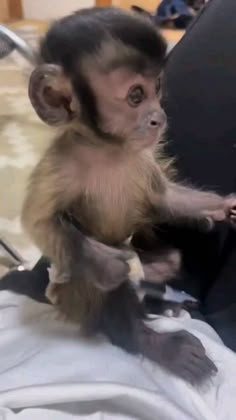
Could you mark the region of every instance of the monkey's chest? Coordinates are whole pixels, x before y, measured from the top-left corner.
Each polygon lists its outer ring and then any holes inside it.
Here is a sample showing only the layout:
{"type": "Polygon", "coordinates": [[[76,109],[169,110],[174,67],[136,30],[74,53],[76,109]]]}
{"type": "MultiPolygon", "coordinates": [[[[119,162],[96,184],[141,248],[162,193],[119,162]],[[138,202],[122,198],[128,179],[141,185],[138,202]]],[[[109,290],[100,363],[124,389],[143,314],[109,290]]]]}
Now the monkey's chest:
{"type": "Polygon", "coordinates": [[[137,183],[127,179],[122,182],[120,178],[114,185],[108,178],[97,183],[97,187],[89,191],[85,191],[80,200],[79,205],[75,206],[73,212],[82,225],[96,238],[108,244],[116,244],[122,242],[135,231],[147,222],[148,204],[148,200],[146,192],[145,183],[141,182],[137,183]]]}

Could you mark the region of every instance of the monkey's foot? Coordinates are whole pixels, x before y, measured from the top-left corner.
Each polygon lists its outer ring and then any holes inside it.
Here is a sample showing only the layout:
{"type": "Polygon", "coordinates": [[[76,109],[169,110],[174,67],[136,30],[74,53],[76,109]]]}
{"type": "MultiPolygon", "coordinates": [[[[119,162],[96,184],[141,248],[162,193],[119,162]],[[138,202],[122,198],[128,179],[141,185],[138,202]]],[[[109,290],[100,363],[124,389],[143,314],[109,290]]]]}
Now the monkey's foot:
{"type": "Polygon", "coordinates": [[[155,362],[175,375],[182,378],[193,385],[199,385],[201,384],[213,376],[217,371],[215,364],[209,359],[204,348],[199,339],[194,336],[185,330],[181,330],[176,332],[158,333],[148,327],[143,323],[139,325],[138,331],[140,351],[146,357],[155,362]]]}

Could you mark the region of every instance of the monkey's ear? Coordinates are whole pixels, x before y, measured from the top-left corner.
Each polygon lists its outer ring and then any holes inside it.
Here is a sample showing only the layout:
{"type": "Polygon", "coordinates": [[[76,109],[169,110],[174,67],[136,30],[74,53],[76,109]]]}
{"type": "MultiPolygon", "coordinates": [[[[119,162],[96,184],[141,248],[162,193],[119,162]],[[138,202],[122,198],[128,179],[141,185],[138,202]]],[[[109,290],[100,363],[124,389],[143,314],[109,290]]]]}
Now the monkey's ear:
{"type": "Polygon", "coordinates": [[[34,108],[39,117],[45,122],[50,125],[61,125],[70,121],[74,115],[72,103],[72,90],[69,82],[63,74],[62,70],[59,66],[52,64],[43,64],[34,70],[31,75],[29,83],[29,97],[34,108]]]}

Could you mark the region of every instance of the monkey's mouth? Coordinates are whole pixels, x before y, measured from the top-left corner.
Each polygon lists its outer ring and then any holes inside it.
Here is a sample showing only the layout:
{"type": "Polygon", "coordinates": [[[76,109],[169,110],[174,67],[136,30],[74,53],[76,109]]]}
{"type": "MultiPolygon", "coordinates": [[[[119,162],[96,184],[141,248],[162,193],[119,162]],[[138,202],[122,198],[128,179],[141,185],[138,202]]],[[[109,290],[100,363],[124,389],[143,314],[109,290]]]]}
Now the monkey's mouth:
{"type": "Polygon", "coordinates": [[[133,144],[135,148],[139,149],[151,147],[155,144],[159,143],[163,141],[167,126],[168,125],[164,124],[154,129],[156,130],[152,129],[150,130],[149,128],[145,129],[141,128],[137,130],[135,130],[135,134],[131,134],[128,138],[128,143],[132,143],[133,144]]]}
{"type": "Polygon", "coordinates": [[[152,146],[153,144],[161,142],[163,139],[167,128],[167,124],[165,123],[162,124],[162,125],[158,127],[155,131],[151,132],[149,131],[147,135],[146,140],[147,145],[148,145],[152,146]]]}

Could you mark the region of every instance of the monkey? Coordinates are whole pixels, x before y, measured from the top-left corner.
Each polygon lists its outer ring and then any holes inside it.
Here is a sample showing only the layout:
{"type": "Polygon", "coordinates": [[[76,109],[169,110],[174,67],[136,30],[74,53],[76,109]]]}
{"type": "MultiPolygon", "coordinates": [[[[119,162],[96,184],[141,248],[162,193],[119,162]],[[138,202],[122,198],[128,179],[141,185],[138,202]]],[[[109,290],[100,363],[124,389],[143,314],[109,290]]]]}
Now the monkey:
{"type": "MultiPolygon", "coordinates": [[[[161,105],[161,82],[166,53],[166,43],[154,25],[145,17],[115,8],[94,8],[82,10],[56,21],[51,27],[42,41],[39,56],[39,64],[32,73],[29,82],[29,97],[38,116],[46,123],[56,128],[55,137],[32,174],[29,184],[22,212],[22,220],[24,227],[35,243],[54,265],[53,276],[55,305],[61,313],[72,322],[78,323],[82,334],[103,333],[113,344],[133,354],[140,354],[159,364],[164,368],[193,384],[200,384],[217,371],[214,363],[209,359],[201,342],[187,331],[167,332],[154,331],[148,324],[145,311],[130,278],[130,256],[136,249],[122,249],[128,238],[141,234],[152,237],[152,226],[171,221],[177,223],[208,220],[228,220],[234,224],[236,217],[235,196],[223,197],[213,192],[201,191],[174,181],[169,174],[168,163],[162,159],[162,142],[166,130],[167,120],[161,105]],[[119,260],[126,268],[119,276],[113,274],[113,265],[117,266],[119,260]],[[90,267],[96,267],[96,277],[90,267]]],[[[156,272],[164,260],[168,260],[169,250],[159,258],[156,251],[156,272]]],[[[158,281],[167,280],[163,272],[158,281]]]]}

